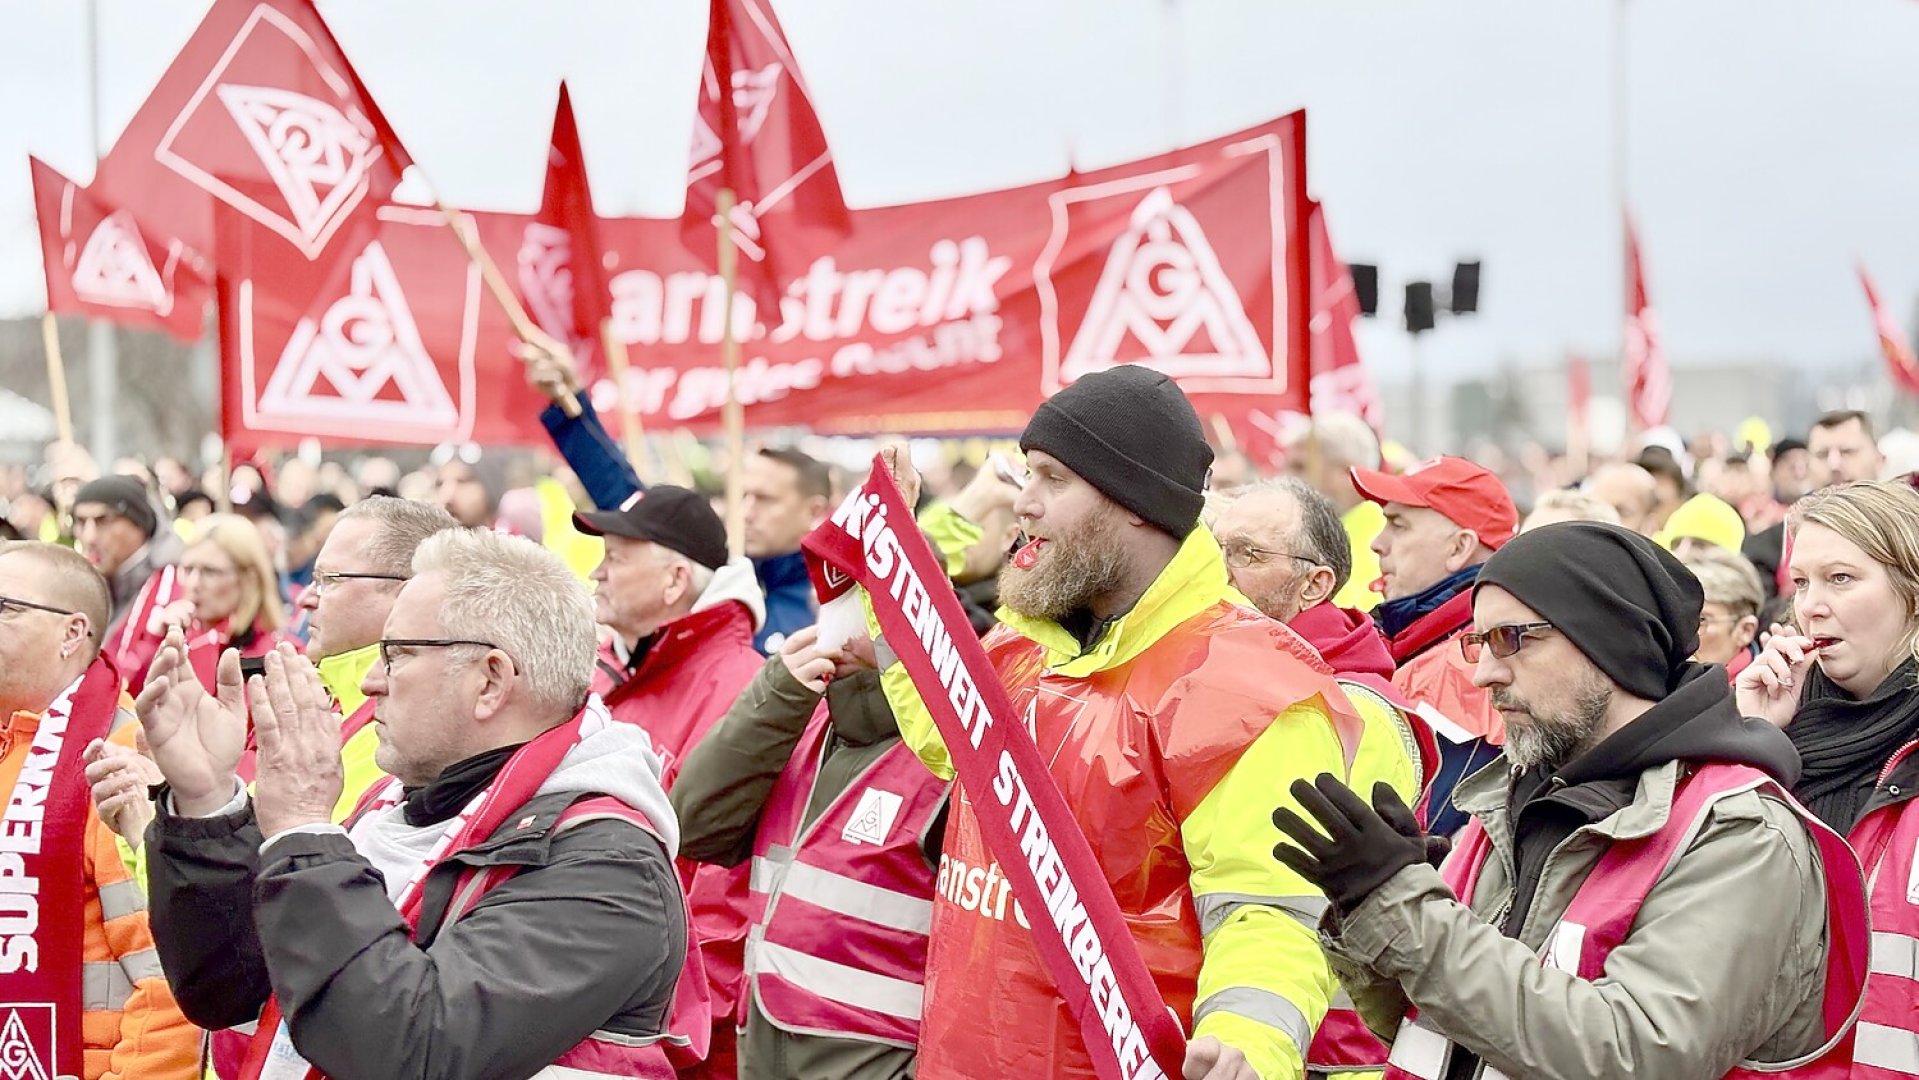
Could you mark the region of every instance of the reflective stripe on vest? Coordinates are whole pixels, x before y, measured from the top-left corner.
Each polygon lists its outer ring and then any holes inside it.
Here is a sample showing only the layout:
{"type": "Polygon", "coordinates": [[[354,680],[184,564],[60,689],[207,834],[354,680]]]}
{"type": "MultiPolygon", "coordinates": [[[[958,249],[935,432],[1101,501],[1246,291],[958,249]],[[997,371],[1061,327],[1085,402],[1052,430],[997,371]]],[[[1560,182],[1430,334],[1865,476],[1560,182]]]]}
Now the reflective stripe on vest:
{"type": "Polygon", "coordinates": [[[1919,873],[1919,800],[1910,800],[1877,809],[1856,825],[1850,837],[1861,856],[1871,863],[1871,916],[1873,933],[1865,1002],[1855,1036],[1854,1060],[1860,1080],[1899,1077],[1919,1078],[1919,1014],[1913,1003],[1919,1000],[1919,895],[1914,894],[1913,881],[1919,873]]]}
{"type": "MultiPolygon", "coordinates": [[[[1747,792],[1760,791],[1789,806],[1806,825],[1824,873],[1827,895],[1829,951],[1823,1001],[1825,1044],[1793,1062],[1762,1065],[1742,1061],[1727,1077],[1769,1076],[1824,1079],[1846,1075],[1852,1033],[1865,1002],[1863,981],[1869,959],[1864,881],[1851,850],[1840,837],[1797,804],[1776,782],[1752,767],[1710,763],[1680,782],[1666,823],[1652,836],[1614,842],[1582,883],[1542,948],[1541,963],[1592,981],[1602,978],[1607,955],[1625,940],[1646,897],[1695,837],[1720,799],[1747,792]]],[[[1416,1008],[1402,1023],[1389,1056],[1387,1079],[1441,1080],[1453,1047],[1443,1035],[1419,1024],[1416,1008]]],[[[1461,903],[1470,906],[1479,870],[1490,853],[1491,843],[1475,818],[1441,872],[1461,903]]],[[[1476,1075],[1486,1080],[1504,1080],[1498,1070],[1482,1063],[1476,1075]]]]}
{"type": "Polygon", "coordinates": [[[804,831],[799,827],[813,792],[832,727],[822,703],[775,785],[762,816],[749,878],[755,920],[747,944],[746,968],[758,1010],[777,1027],[795,1033],[816,1033],[910,1047],[917,1043],[922,1006],[925,951],[933,913],[933,869],[926,863],[922,842],[945,800],[945,784],[933,778],[905,745],[896,743],[866,767],[804,831]]]}

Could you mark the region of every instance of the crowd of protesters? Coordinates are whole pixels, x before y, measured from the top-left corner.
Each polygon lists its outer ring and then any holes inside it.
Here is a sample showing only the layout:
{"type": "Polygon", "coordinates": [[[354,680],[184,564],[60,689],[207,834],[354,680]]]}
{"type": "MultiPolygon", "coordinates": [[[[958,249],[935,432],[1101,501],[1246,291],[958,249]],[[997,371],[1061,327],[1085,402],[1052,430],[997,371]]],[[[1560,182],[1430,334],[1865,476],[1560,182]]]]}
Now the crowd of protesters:
{"type": "MultiPolygon", "coordinates": [[[[871,615],[823,623],[800,543],[865,477],[788,446],[755,447],[745,463],[744,550],[730,549],[719,492],[655,482],[587,408],[570,417],[557,401],[578,388],[562,351],[528,357],[560,460],[448,446],[408,470],[388,458],[260,460],[200,477],[173,459],[97,465],[71,445],[0,478],[9,541],[0,546],[0,784],[47,784],[49,865],[79,880],[73,925],[40,919],[40,957],[75,963],[87,1078],[807,1077],[1089,1076],[1095,1059],[1031,938],[1030,924],[928,704],[871,615]]],[[[899,486],[1090,845],[1153,983],[1189,1038],[1183,1075],[1218,1080],[1383,1071],[1393,1077],[1919,1076],[1919,813],[1905,813],[1919,782],[1919,489],[1886,462],[1870,415],[1840,411],[1767,446],[1641,441],[1626,456],[1583,463],[1397,459],[1357,417],[1326,415],[1300,425],[1273,469],[1215,452],[1192,405],[1164,375],[1126,366],[1082,380],[1041,406],[1019,438],[1023,468],[1002,460],[919,472],[905,448],[887,449],[880,468],[899,486]]]]}

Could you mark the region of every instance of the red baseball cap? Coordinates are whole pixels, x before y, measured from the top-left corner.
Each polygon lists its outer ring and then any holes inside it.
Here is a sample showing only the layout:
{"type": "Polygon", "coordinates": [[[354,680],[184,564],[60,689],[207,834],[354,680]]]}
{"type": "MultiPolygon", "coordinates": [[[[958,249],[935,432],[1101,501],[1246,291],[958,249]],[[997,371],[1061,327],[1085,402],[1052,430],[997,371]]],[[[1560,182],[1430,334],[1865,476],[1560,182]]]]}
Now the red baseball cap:
{"type": "Polygon", "coordinates": [[[1516,508],[1502,482],[1491,472],[1465,459],[1443,456],[1426,460],[1399,475],[1353,467],[1351,473],[1356,489],[1367,499],[1379,504],[1394,503],[1433,509],[1477,536],[1487,547],[1497,549],[1513,537],[1519,524],[1516,508]]]}

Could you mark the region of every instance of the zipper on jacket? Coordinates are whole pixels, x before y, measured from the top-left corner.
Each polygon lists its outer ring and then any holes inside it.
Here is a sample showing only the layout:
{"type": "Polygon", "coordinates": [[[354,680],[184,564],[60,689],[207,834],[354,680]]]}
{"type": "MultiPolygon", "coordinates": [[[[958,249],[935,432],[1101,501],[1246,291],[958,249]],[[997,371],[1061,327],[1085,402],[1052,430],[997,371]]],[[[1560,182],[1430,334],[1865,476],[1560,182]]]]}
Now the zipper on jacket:
{"type": "Polygon", "coordinates": [[[1919,747],[1919,738],[1905,744],[1892,755],[1876,779],[1874,787],[1880,787],[1885,784],[1896,767],[1900,764],[1919,747]]]}

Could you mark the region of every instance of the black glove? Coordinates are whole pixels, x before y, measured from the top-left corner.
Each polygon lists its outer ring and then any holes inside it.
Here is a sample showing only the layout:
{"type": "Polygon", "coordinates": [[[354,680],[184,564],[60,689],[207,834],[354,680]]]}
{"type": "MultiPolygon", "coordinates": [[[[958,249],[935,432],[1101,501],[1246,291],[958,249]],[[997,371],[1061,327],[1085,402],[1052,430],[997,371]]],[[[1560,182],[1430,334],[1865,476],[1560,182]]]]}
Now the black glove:
{"type": "Polygon", "coordinates": [[[1274,857],[1323,891],[1341,915],[1349,913],[1402,868],[1431,860],[1435,845],[1440,859],[1449,845],[1444,838],[1428,838],[1403,802],[1386,783],[1375,784],[1372,808],[1331,774],[1322,773],[1312,785],[1302,779],[1294,782],[1290,789],[1297,802],[1317,820],[1322,829],[1316,830],[1284,806],[1273,811],[1273,823],[1295,846],[1282,843],[1274,847],[1274,857]]]}

